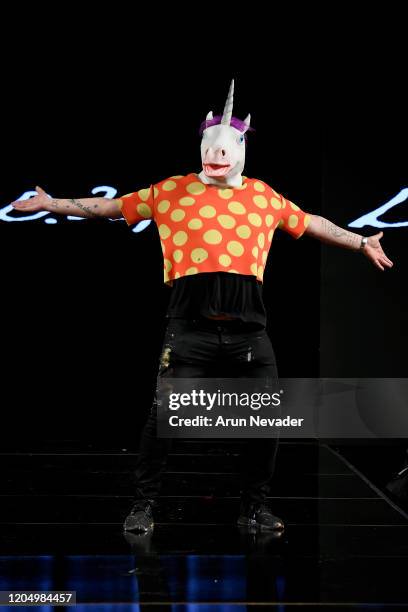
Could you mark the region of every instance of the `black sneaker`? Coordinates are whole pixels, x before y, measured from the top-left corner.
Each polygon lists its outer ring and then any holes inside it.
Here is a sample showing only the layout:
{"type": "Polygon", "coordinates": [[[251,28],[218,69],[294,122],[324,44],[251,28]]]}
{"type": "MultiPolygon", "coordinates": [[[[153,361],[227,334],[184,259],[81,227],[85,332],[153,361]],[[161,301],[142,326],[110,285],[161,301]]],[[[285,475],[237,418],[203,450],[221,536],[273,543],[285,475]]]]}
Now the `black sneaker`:
{"type": "Polygon", "coordinates": [[[131,531],[146,532],[153,529],[154,525],[152,505],[152,500],[146,499],[141,499],[135,501],[128,516],[126,518],[123,526],[125,531],[131,531]]]}
{"type": "Polygon", "coordinates": [[[269,508],[265,504],[257,502],[246,503],[242,502],[241,504],[240,513],[237,523],[239,526],[256,527],[262,530],[284,530],[284,524],[282,519],[274,515],[269,508]]]}

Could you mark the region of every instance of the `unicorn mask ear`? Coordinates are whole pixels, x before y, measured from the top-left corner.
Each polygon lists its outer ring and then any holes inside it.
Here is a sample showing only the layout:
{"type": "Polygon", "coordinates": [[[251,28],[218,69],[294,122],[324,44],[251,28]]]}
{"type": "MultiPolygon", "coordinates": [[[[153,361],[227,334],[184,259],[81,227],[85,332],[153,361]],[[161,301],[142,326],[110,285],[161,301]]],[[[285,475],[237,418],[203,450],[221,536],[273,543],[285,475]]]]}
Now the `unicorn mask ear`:
{"type": "Polygon", "coordinates": [[[251,116],[252,115],[248,114],[244,121],[246,127],[245,128],[245,133],[250,127],[251,116]]]}
{"type": "Polygon", "coordinates": [[[211,111],[207,114],[206,119],[207,120],[212,120],[213,118],[213,112],[211,111]]]}

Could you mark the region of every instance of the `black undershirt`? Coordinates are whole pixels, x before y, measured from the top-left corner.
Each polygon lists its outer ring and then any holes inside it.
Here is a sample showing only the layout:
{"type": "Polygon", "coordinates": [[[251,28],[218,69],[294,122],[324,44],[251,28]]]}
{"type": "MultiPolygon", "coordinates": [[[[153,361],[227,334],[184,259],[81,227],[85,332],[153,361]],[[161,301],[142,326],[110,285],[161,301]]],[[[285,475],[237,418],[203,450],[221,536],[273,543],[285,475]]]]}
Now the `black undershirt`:
{"type": "Polygon", "coordinates": [[[262,297],[262,283],[254,276],[223,272],[205,272],[182,277],[173,281],[170,299],[166,316],[173,318],[195,318],[222,315],[226,315],[246,322],[257,323],[262,327],[266,327],[266,313],[262,297]]]}

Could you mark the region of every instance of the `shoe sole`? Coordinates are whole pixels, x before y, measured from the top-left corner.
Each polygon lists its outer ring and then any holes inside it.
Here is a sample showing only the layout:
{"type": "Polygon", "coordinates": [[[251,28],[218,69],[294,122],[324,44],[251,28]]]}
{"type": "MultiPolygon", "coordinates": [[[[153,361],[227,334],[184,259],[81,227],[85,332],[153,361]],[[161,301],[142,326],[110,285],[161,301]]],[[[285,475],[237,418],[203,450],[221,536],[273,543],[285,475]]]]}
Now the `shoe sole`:
{"type": "Polygon", "coordinates": [[[240,517],[237,521],[237,525],[240,526],[251,527],[255,527],[260,530],[263,531],[282,531],[285,529],[284,525],[281,527],[276,527],[265,525],[261,523],[259,523],[254,519],[249,519],[244,517],[240,517]]]}

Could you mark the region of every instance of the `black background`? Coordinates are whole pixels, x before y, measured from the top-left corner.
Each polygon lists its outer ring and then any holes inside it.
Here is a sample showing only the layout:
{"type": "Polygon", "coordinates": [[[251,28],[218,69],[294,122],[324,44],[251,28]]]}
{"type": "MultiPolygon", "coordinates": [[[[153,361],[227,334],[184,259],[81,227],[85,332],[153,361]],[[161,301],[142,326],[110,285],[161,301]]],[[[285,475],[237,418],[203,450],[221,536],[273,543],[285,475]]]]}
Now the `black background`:
{"type": "MultiPolygon", "coordinates": [[[[399,16],[369,15],[359,22],[355,15],[332,9],[331,14],[309,13],[310,24],[295,9],[288,19],[250,7],[242,14],[197,14],[174,7],[151,14],[109,14],[99,7],[88,17],[71,7],[53,13],[18,16],[3,25],[10,36],[4,53],[2,206],[38,184],[57,197],[89,197],[95,185],[111,185],[124,194],[171,175],[200,169],[198,126],[209,110],[222,110],[231,77],[237,81],[234,114],[243,118],[250,111],[256,132],[250,136],[245,174],[264,180],[310,213],[321,214],[342,226],[379,205],[406,185],[406,105],[403,40],[398,29],[399,16]]],[[[62,219],[54,226],[43,222],[1,223],[2,290],[3,417],[11,436],[118,436],[122,439],[136,437],[151,401],[169,291],[162,283],[161,249],[155,224],[139,234],[132,233],[124,222],[94,221],[68,222],[62,219]]],[[[303,236],[298,242],[282,232],[276,234],[264,280],[270,332],[281,376],[405,376],[406,315],[407,309],[405,228],[384,231],[383,247],[396,266],[381,274],[358,254],[323,246],[303,236]]],[[[378,231],[364,228],[365,236],[378,231]]]]}

